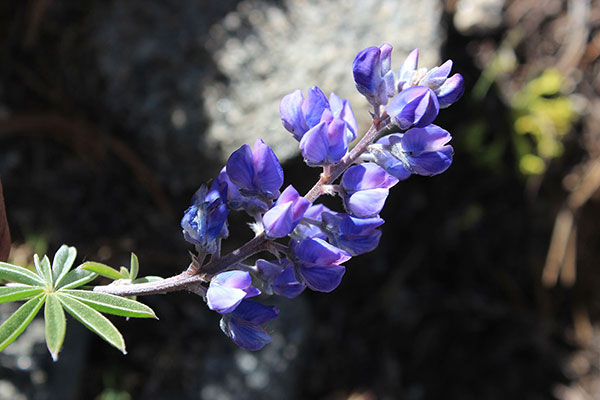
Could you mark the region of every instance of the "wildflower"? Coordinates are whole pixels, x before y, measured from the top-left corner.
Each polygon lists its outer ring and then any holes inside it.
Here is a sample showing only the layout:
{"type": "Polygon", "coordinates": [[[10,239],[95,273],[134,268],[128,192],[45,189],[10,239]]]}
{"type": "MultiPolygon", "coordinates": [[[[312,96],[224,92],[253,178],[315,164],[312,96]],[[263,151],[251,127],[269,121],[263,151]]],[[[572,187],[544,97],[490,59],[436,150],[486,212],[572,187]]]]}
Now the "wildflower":
{"type": "Polygon", "coordinates": [[[369,103],[375,107],[388,104],[388,97],[393,97],[395,93],[394,82],[394,74],[391,68],[391,59],[392,45],[385,43],[379,47],[369,47],[360,51],[356,56],[353,63],[353,74],[357,89],[361,94],[365,96],[369,103]]]}
{"type": "Polygon", "coordinates": [[[197,190],[192,199],[192,204],[185,212],[181,222],[184,237],[186,241],[193,244],[198,248],[207,253],[213,254],[217,251],[219,241],[228,236],[227,222],[227,218],[229,211],[226,205],[227,189],[218,179],[214,179],[209,191],[204,184],[197,190]]]}
{"type": "Polygon", "coordinates": [[[350,167],[343,175],[341,181],[341,195],[346,209],[349,213],[357,217],[364,218],[373,217],[377,215],[381,210],[389,193],[389,188],[395,185],[398,181],[396,178],[388,174],[384,169],[373,163],[366,163],[350,167]]]}
{"type": "Polygon", "coordinates": [[[378,217],[364,218],[358,218],[342,213],[336,213],[326,212],[322,214],[323,226],[323,231],[327,233],[330,241],[333,245],[348,252],[353,256],[355,256],[372,251],[378,246],[381,235],[381,231],[376,229],[383,224],[384,220],[378,217]]]}
{"type": "Polygon", "coordinates": [[[313,166],[330,164],[339,161],[346,153],[350,142],[356,138],[357,127],[354,115],[348,101],[332,93],[328,100],[320,89],[315,86],[309,89],[305,99],[301,91],[297,90],[285,96],[280,105],[280,115],[285,128],[293,134],[295,139],[299,141],[302,153],[308,165],[313,166]]]}
{"type": "Polygon", "coordinates": [[[260,290],[252,286],[252,278],[248,272],[235,270],[220,273],[212,278],[206,294],[207,306],[212,310],[222,314],[229,313],[235,309],[245,298],[256,296],[260,294],[260,290]]]}
{"type": "Polygon", "coordinates": [[[290,185],[285,189],[277,200],[273,207],[266,212],[263,217],[263,222],[267,236],[271,238],[280,238],[286,236],[291,233],[298,224],[306,211],[310,205],[309,201],[299,195],[297,191],[290,185]]]}
{"type": "Polygon", "coordinates": [[[330,292],[336,288],[340,283],[345,271],[345,267],[340,264],[350,259],[351,255],[347,252],[336,247],[319,238],[312,239],[308,238],[294,244],[292,249],[298,260],[296,264],[296,271],[299,278],[304,283],[312,290],[324,292],[330,292]]]}
{"type": "Polygon", "coordinates": [[[220,182],[227,186],[227,206],[232,210],[243,210],[252,216],[266,212],[270,205],[264,200],[255,196],[244,196],[239,189],[230,179],[227,173],[226,167],[223,167],[219,174],[218,178],[220,182]]]}
{"type": "Polygon", "coordinates": [[[279,195],[279,190],[283,183],[283,171],[278,159],[271,148],[264,143],[261,139],[257,139],[252,150],[247,143],[231,154],[227,162],[226,167],[227,174],[230,180],[238,187],[241,194],[245,196],[256,196],[271,199],[276,199],[279,195]]]}
{"type": "Polygon", "coordinates": [[[320,226],[321,217],[324,212],[331,212],[331,210],[322,204],[318,204],[314,205],[311,205],[305,213],[302,221],[316,221],[317,225],[311,222],[301,222],[294,230],[291,236],[293,240],[300,241],[306,238],[317,238],[326,239],[327,235],[322,230],[320,226]]]}
{"type": "Polygon", "coordinates": [[[222,331],[229,337],[239,346],[245,349],[253,351],[259,350],[272,341],[271,336],[260,326],[278,316],[279,310],[273,306],[266,306],[252,300],[245,299],[231,313],[223,315],[220,324],[222,331]]]}
{"type": "Polygon", "coordinates": [[[404,133],[396,133],[385,136],[374,145],[370,146],[370,151],[378,164],[394,176],[394,167],[396,171],[402,171],[398,164],[402,165],[403,169],[415,174],[429,176],[442,173],[451,165],[453,156],[453,147],[447,143],[452,139],[450,133],[436,125],[431,124],[423,128],[413,128],[404,133]]]}
{"type": "Polygon", "coordinates": [[[285,258],[277,261],[268,261],[259,259],[256,264],[258,270],[264,282],[264,287],[268,295],[269,294],[274,293],[291,299],[297,297],[304,290],[306,286],[298,281],[295,275],[294,268],[294,264],[288,259],[285,258]]]}
{"type": "Polygon", "coordinates": [[[402,91],[393,97],[386,109],[392,120],[402,131],[414,126],[419,127],[425,126],[433,122],[437,116],[439,111],[439,102],[437,97],[431,89],[425,86],[413,86],[402,91]]]}
{"type": "Polygon", "coordinates": [[[453,64],[452,60],[448,60],[441,65],[428,70],[425,68],[417,69],[418,59],[418,49],[414,49],[407,57],[403,63],[398,74],[398,80],[396,84],[398,92],[400,92],[414,86],[425,86],[430,88],[435,94],[438,100],[439,108],[445,108],[451,105],[461,97],[464,91],[464,81],[462,75],[458,74],[449,77],[453,64]]]}

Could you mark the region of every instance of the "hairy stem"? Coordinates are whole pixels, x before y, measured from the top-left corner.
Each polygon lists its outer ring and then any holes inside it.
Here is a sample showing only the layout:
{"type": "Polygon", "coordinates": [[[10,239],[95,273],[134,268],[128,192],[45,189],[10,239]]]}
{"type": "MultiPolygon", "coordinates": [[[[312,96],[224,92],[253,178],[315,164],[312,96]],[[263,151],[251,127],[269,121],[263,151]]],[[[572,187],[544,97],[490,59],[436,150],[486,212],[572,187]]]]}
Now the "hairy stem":
{"type": "Polygon", "coordinates": [[[324,170],[320,177],[319,181],[314,185],[304,197],[312,203],[323,193],[323,187],[332,183],[366,151],[369,145],[373,143],[377,138],[389,129],[389,117],[385,115],[380,119],[374,119],[373,123],[369,129],[352,150],[348,153],[337,163],[324,170]]]}
{"type": "Polygon", "coordinates": [[[160,281],[140,284],[96,286],[93,291],[121,296],[127,296],[146,295],[164,293],[176,291],[187,290],[191,287],[209,281],[211,276],[226,269],[232,265],[239,263],[251,256],[267,249],[269,244],[265,234],[262,233],[232,252],[220,258],[211,261],[205,265],[201,266],[196,273],[189,269],[179,274],[160,281]]]}

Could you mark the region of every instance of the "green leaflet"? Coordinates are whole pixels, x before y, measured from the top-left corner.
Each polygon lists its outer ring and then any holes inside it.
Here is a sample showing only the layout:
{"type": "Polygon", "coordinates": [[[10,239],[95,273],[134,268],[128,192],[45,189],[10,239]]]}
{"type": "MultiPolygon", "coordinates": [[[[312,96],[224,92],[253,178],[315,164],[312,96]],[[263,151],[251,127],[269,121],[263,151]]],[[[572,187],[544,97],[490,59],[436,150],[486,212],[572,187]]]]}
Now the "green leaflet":
{"type": "Polygon", "coordinates": [[[57,293],[68,295],[75,298],[85,304],[101,312],[127,317],[148,318],[157,318],[155,314],[151,308],[139,302],[122,297],[108,294],[82,290],[61,290],[57,293]]]}
{"type": "Polygon", "coordinates": [[[97,311],[73,297],[59,291],[56,294],[67,312],[92,331],[126,355],[125,344],[122,336],[115,326],[105,317],[97,311]]]}
{"type": "Polygon", "coordinates": [[[81,266],[73,270],[68,273],[56,288],[59,289],[70,289],[74,288],[79,287],[93,280],[97,277],[97,274],[92,272],[81,269],[81,266]]]}
{"type": "Polygon", "coordinates": [[[54,361],[58,361],[58,354],[62,346],[65,337],[66,327],[66,321],[63,308],[56,294],[48,294],[46,300],[44,313],[45,325],[45,334],[47,347],[54,361]]]}
{"type": "Polygon", "coordinates": [[[79,267],[85,270],[90,271],[102,276],[115,280],[127,278],[128,277],[124,276],[116,270],[104,264],[99,263],[95,262],[86,262],[79,267]]]}
{"type": "Polygon", "coordinates": [[[43,292],[43,288],[36,286],[0,286],[0,303],[8,302],[27,299],[43,292]]]}
{"type": "Polygon", "coordinates": [[[47,256],[44,256],[40,262],[39,256],[36,253],[34,256],[34,264],[40,278],[42,278],[48,287],[53,287],[53,281],[52,272],[49,260],[47,256]]]}
{"type": "Polygon", "coordinates": [[[46,299],[46,293],[42,293],[31,299],[24,304],[0,326],[0,351],[1,351],[14,341],[25,329],[38,312],[46,299]]]}
{"type": "Polygon", "coordinates": [[[25,268],[18,266],[2,262],[0,262],[0,279],[2,279],[10,281],[29,285],[40,286],[44,286],[45,284],[41,278],[33,272],[25,268]]]}
{"type": "Polygon", "coordinates": [[[131,253],[130,268],[130,273],[129,271],[130,278],[133,282],[136,279],[139,271],[139,262],[137,256],[133,253],[131,253]]]}
{"type": "Polygon", "coordinates": [[[77,253],[76,249],[73,247],[69,247],[63,244],[55,254],[53,261],[52,267],[52,271],[54,286],[57,287],[70,270],[75,260],[77,253]]]}

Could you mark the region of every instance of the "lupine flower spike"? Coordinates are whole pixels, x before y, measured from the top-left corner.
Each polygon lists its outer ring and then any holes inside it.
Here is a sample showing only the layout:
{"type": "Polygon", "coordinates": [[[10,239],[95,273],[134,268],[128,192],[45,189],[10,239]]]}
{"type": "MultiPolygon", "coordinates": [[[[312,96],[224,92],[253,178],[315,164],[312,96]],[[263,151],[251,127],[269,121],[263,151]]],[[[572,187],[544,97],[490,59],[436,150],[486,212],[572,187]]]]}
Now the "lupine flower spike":
{"type": "Polygon", "coordinates": [[[290,184],[280,193],[284,180],[283,171],[273,150],[259,138],[252,147],[244,145],[234,152],[210,187],[201,186],[182,220],[184,237],[200,251],[219,257],[220,241],[228,236],[227,217],[230,210],[243,210],[256,219],[254,226],[255,238],[223,259],[232,260],[229,264],[211,262],[198,266],[198,273],[203,274],[203,294],[209,308],[221,314],[221,329],[236,345],[249,350],[259,350],[272,340],[263,325],[277,316],[279,312],[275,307],[261,304],[250,297],[275,295],[293,299],[307,289],[319,292],[331,292],[339,286],[346,271],[344,264],[353,257],[375,250],[381,238],[380,226],[385,222],[380,216],[392,187],[413,175],[433,176],[442,173],[451,165],[453,158],[450,133],[433,123],[441,109],[449,106],[459,99],[465,89],[461,74],[450,75],[452,60],[432,69],[418,68],[418,49],[410,52],[396,75],[391,68],[392,45],[385,43],[379,47],[369,47],[359,52],[353,61],[352,72],[357,89],[374,108],[373,127],[355,147],[360,150],[349,153],[350,143],[357,138],[357,123],[349,102],[333,93],[328,97],[315,85],[304,96],[300,89],[284,96],[280,104],[282,126],[293,135],[307,164],[312,167],[323,167],[325,172],[313,189],[303,196],[290,184]],[[315,202],[324,193],[338,196],[340,210],[336,211],[315,202]],[[260,258],[253,265],[241,264],[257,253],[273,254],[272,259],[260,258]]]}

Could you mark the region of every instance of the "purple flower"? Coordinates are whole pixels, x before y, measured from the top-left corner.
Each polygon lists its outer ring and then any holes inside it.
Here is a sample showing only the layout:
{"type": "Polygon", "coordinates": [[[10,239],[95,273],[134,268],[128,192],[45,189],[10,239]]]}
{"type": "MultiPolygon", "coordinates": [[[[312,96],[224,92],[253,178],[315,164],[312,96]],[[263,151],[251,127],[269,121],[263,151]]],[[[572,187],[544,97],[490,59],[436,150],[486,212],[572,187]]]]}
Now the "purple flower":
{"type": "Polygon", "coordinates": [[[381,235],[381,231],[376,229],[383,224],[384,220],[378,217],[366,218],[358,218],[342,213],[332,213],[326,212],[322,214],[323,225],[323,229],[327,234],[332,244],[346,251],[355,256],[372,251],[378,246],[381,235]]]}
{"type": "Polygon", "coordinates": [[[345,266],[339,265],[352,257],[349,253],[334,246],[319,238],[313,239],[308,238],[294,244],[292,249],[298,260],[296,267],[297,276],[312,290],[324,292],[330,292],[336,288],[340,283],[345,271],[345,266]]]}
{"type": "Polygon", "coordinates": [[[230,209],[235,210],[245,210],[249,215],[253,216],[257,214],[266,212],[269,206],[264,200],[254,196],[243,196],[239,189],[230,179],[227,173],[226,167],[223,167],[219,174],[218,178],[221,183],[227,186],[227,204],[230,209]]]}
{"type": "Polygon", "coordinates": [[[407,179],[411,176],[411,172],[406,169],[400,160],[391,155],[390,151],[390,138],[396,134],[387,135],[378,140],[376,143],[369,146],[369,152],[374,158],[376,164],[383,168],[386,172],[399,180],[403,180],[407,179]]]}
{"type": "Polygon", "coordinates": [[[394,81],[394,74],[391,68],[391,59],[392,45],[385,43],[378,47],[369,47],[360,51],[356,56],[353,63],[353,74],[357,90],[366,97],[369,103],[375,107],[387,104],[389,97],[393,97],[395,92],[394,81]]]}
{"type": "Polygon", "coordinates": [[[356,138],[357,129],[356,120],[348,101],[332,93],[328,100],[320,89],[314,85],[308,92],[306,100],[303,96],[301,91],[297,90],[285,96],[280,105],[280,114],[285,128],[293,134],[295,139],[300,142],[300,148],[307,164],[312,166],[325,165],[339,161],[346,153],[350,142],[356,138]]]}
{"type": "Polygon", "coordinates": [[[305,213],[303,218],[306,220],[309,219],[316,221],[318,225],[313,224],[309,223],[301,223],[296,227],[291,236],[295,241],[300,241],[306,238],[317,238],[326,239],[327,235],[321,230],[320,226],[321,216],[323,212],[331,212],[331,210],[325,206],[321,204],[317,204],[315,205],[311,205],[305,213]]]}
{"type": "Polygon", "coordinates": [[[304,290],[306,286],[298,281],[295,275],[294,266],[290,260],[284,259],[270,262],[265,260],[259,259],[256,264],[257,267],[264,282],[264,288],[268,295],[269,294],[274,293],[291,299],[297,297],[304,290]]]}
{"type": "Polygon", "coordinates": [[[323,120],[317,125],[305,133],[300,142],[300,149],[305,160],[309,166],[319,166],[326,165],[337,162],[346,154],[349,144],[346,133],[346,123],[342,120],[338,118],[334,118],[328,109],[323,114],[323,120]]]}
{"type": "Polygon", "coordinates": [[[323,92],[316,86],[309,88],[306,99],[299,89],[285,96],[280,103],[280,114],[284,127],[293,134],[296,140],[300,141],[302,137],[309,129],[314,127],[321,121],[321,117],[324,111],[330,108],[329,102],[323,92]]]}
{"type": "Polygon", "coordinates": [[[279,190],[283,183],[283,170],[276,156],[271,148],[264,143],[261,139],[257,139],[252,150],[247,143],[231,154],[226,165],[226,170],[230,180],[238,187],[241,194],[245,196],[258,196],[271,199],[276,199],[279,195],[279,190]]]}
{"type": "Polygon", "coordinates": [[[252,286],[252,279],[249,273],[244,271],[233,270],[220,273],[212,278],[208,289],[206,295],[207,304],[210,309],[222,314],[226,314],[234,310],[242,301],[245,298],[256,296],[260,294],[260,290],[252,286]]]}
{"type": "Polygon", "coordinates": [[[438,99],[434,92],[429,88],[425,86],[413,86],[398,93],[390,102],[386,109],[392,120],[400,129],[404,130],[414,126],[419,127],[425,126],[433,122],[437,116],[439,111],[439,104],[438,99]]]}
{"type": "Polygon", "coordinates": [[[417,74],[418,54],[419,52],[417,48],[416,48],[407,56],[400,68],[398,75],[397,88],[399,92],[412,86],[416,85],[415,80],[417,74]]]}
{"type": "Polygon", "coordinates": [[[447,144],[451,139],[450,133],[436,125],[431,124],[423,128],[413,128],[404,133],[389,134],[370,147],[371,153],[375,157],[376,163],[382,166],[391,173],[385,166],[401,164],[407,171],[420,175],[430,176],[442,173],[451,165],[453,156],[453,147],[447,144]]]}
{"type": "Polygon", "coordinates": [[[220,323],[222,331],[229,337],[239,346],[245,349],[253,351],[259,350],[272,341],[271,336],[259,325],[261,325],[275,318],[279,314],[279,310],[273,306],[266,306],[252,300],[243,300],[231,313],[223,316],[220,323]]]}
{"type": "Polygon", "coordinates": [[[440,108],[446,108],[455,102],[461,97],[464,92],[464,80],[461,74],[457,73],[445,81],[436,92],[440,106],[440,108]]]}
{"type": "Polygon", "coordinates": [[[407,57],[403,63],[398,75],[397,88],[399,93],[413,86],[426,86],[433,90],[438,99],[440,108],[445,108],[451,105],[461,97],[464,91],[464,84],[463,77],[459,74],[455,74],[449,78],[453,63],[450,59],[446,62],[427,71],[425,68],[417,69],[418,57],[418,49],[414,49],[407,57]]]}
{"type": "Polygon", "coordinates": [[[218,243],[221,239],[228,237],[227,218],[229,211],[226,205],[227,192],[227,188],[219,179],[215,179],[212,184],[209,191],[204,184],[198,189],[192,198],[192,204],[185,212],[181,222],[183,233],[185,240],[210,254],[214,254],[218,247],[218,243]]]}
{"type": "Polygon", "coordinates": [[[353,215],[362,218],[374,217],[379,214],[389,193],[389,188],[395,185],[399,181],[390,175],[383,169],[376,164],[372,163],[366,163],[350,167],[344,174],[341,180],[341,184],[342,190],[341,194],[346,210],[353,215]]]}
{"type": "Polygon", "coordinates": [[[282,193],[272,208],[267,211],[263,217],[263,222],[267,236],[271,238],[279,238],[284,237],[291,233],[298,224],[309,207],[311,202],[300,196],[293,186],[289,185],[282,193]]]}

